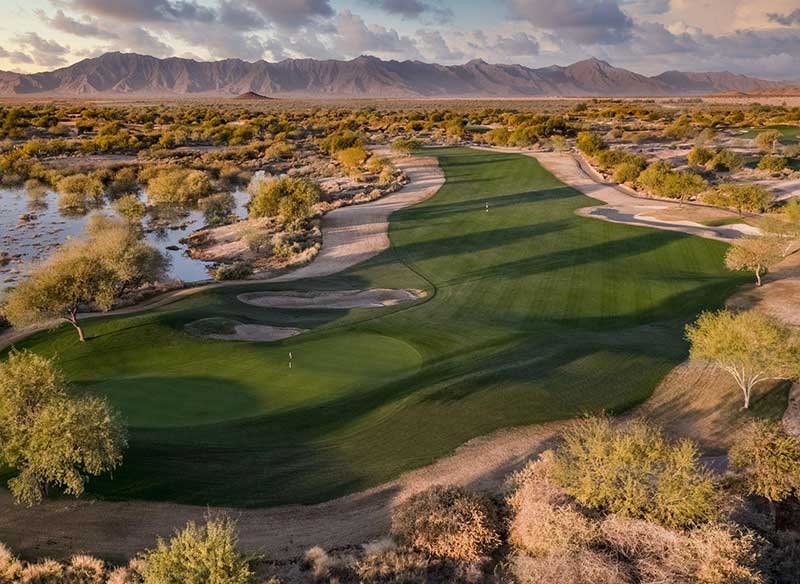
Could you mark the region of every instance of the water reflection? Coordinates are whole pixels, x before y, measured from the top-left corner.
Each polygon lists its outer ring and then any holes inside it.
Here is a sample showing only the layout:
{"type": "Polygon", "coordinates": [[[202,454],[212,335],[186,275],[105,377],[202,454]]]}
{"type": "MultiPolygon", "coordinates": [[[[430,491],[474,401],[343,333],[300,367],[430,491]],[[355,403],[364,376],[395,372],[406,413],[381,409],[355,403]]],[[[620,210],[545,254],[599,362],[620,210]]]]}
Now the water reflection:
{"type": "MultiPolygon", "coordinates": [[[[44,260],[60,245],[70,238],[81,235],[89,214],[59,209],[57,193],[41,188],[17,189],[0,189],[0,255],[6,254],[10,261],[4,266],[0,261],[0,289],[15,285],[34,262],[44,260]]],[[[207,225],[202,210],[171,207],[161,207],[150,211],[143,221],[146,237],[150,243],[169,256],[172,262],[170,276],[189,282],[208,279],[210,263],[192,259],[186,255],[186,246],[179,241],[193,231],[207,225]]],[[[232,192],[234,203],[233,214],[238,218],[246,217],[246,204],[250,196],[244,191],[232,192]]],[[[117,214],[106,201],[98,211],[111,215],[117,214]]]]}

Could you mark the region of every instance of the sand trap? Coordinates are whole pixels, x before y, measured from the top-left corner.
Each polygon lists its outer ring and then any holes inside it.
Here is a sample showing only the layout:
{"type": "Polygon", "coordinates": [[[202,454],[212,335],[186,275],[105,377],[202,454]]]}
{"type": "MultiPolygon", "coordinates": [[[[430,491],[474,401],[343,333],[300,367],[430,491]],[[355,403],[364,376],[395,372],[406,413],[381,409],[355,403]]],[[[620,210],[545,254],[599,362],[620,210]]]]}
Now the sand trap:
{"type": "Polygon", "coordinates": [[[281,340],[307,332],[305,329],[301,329],[289,327],[280,327],[268,325],[246,324],[230,319],[216,318],[209,318],[192,322],[186,326],[187,332],[193,335],[217,340],[261,342],[273,342],[281,340]]]}
{"type": "Polygon", "coordinates": [[[366,290],[316,291],[260,292],[242,294],[237,297],[240,301],[254,306],[274,308],[310,309],[336,309],[341,310],[357,308],[379,308],[416,300],[424,296],[424,292],[420,290],[394,289],[370,289],[366,290]]]}

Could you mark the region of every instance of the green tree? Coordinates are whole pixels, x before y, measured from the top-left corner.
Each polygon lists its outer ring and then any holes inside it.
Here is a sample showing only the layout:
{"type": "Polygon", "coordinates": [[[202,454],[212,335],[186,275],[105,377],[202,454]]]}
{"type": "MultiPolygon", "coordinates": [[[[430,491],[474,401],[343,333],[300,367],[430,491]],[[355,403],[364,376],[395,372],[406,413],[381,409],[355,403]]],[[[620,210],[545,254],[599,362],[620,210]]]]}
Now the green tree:
{"type": "Polygon", "coordinates": [[[128,223],[99,216],[88,224],[86,238],[67,243],[9,293],[3,311],[5,316],[14,326],[19,327],[60,319],[68,322],[75,328],[81,342],[85,341],[85,335],[78,317],[82,307],[94,307],[102,311],[109,311],[116,299],[131,290],[160,280],[170,265],[166,257],[142,240],[140,231],[128,223]]]}
{"type": "Polygon", "coordinates": [[[755,311],[747,311],[736,313],[726,310],[702,313],[695,323],[686,326],[686,336],[691,345],[690,358],[699,361],[708,361],[727,372],[733,377],[743,394],[745,409],[749,408],[754,387],[765,380],[796,379],[800,373],[800,346],[793,331],[770,317],[755,311]]]}
{"type": "Polygon", "coordinates": [[[8,484],[17,502],[28,505],[38,504],[47,495],[50,485],[60,486],[68,495],[81,496],[88,477],[111,471],[121,463],[122,453],[127,445],[125,431],[116,413],[106,400],[100,397],[73,395],[63,375],[51,360],[25,351],[11,353],[5,362],[0,365],[0,459],[18,473],[8,484]]]}
{"type": "Polygon", "coordinates": [[[252,581],[254,575],[250,565],[250,559],[239,550],[235,523],[227,517],[208,520],[204,525],[200,526],[190,521],[183,530],[177,533],[167,542],[161,539],[158,540],[156,549],[145,552],[141,557],[144,564],[140,571],[144,584],[246,584],[252,581]]]}
{"type": "Polygon", "coordinates": [[[249,216],[254,218],[263,217],[280,217],[284,223],[291,223],[306,219],[313,213],[313,207],[320,199],[320,190],[317,184],[307,179],[297,178],[282,178],[273,180],[259,182],[250,188],[251,198],[248,208],[249,216]]]}
{"type": "Polygon", "coordinates": [[[783,259],[787,241],[781,237],[773,235],[765,235],[763,236],[746,236],[736,241],[726,252],[725,261],[727,267],[733,271],[746,270],[753,271],[755,275],[757,286],[762,286],[762,275],[771,269],[783,259]]]}

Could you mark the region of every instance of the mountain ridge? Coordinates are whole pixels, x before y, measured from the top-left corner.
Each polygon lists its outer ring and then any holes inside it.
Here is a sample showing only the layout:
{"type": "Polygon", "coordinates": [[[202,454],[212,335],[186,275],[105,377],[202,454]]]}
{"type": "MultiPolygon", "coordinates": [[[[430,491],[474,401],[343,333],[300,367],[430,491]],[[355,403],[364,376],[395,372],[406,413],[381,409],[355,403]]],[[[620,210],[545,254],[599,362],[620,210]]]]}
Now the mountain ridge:
{"type": "Polygon", "coordinates": [[[393,97],[397,98],[448,97],[514,97],[669,96],[709,94],[734,91],[748,93],[784,86],[786,82],[759,79],[725,71],[700,73],[669,71],[651,77],[613,66],[606,61],[591,58],[565,66],[531,68],[515,64],[491,64],[481,59],[474,59],[462,65],[443,65],[418,61],[383,60],[373,56],[363,55],[351,60],[288,59],[273,63],[262,60],[251,62],[235,59],[200,61],[178,57],[160,58],[132,53],[111,52],[51,71],[29,74],[0,71],[0,96],[45,95],[64,97],[87,96],[220,96],[233,97],[251,92],[261,95],[296,97],[393,97]]]}

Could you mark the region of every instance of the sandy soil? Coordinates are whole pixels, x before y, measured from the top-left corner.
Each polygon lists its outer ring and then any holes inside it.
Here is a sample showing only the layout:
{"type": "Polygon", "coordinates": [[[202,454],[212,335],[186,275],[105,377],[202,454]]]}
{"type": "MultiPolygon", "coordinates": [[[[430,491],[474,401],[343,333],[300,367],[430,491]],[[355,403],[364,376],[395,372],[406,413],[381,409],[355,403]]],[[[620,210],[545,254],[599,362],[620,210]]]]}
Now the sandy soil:
{"type": "Polygon", "coordinates": [[[267,293],[260,292],[240,294],[237,298],[242,302],[260,307],[306,309],[336,309],[375,308],[389,306],[418,299],[424,295],[423,291],[399,289],[370,289],[366,290],[318,291],[297,292],[295,291],[267,293]]]}
{"type": "Polygon", "coordinates": [[[225,324],[233,328],[233,332],[212,332],[213,326],[205,330],[207,322],[219,319],[206,319],[187,324],[185,329],[191,334],[211,339],[231,341],[273,342],[299,335],[307,331],[303,329],[288,327],[280,327],[268,325],[247,324],[225,319],[225,324]]]}

